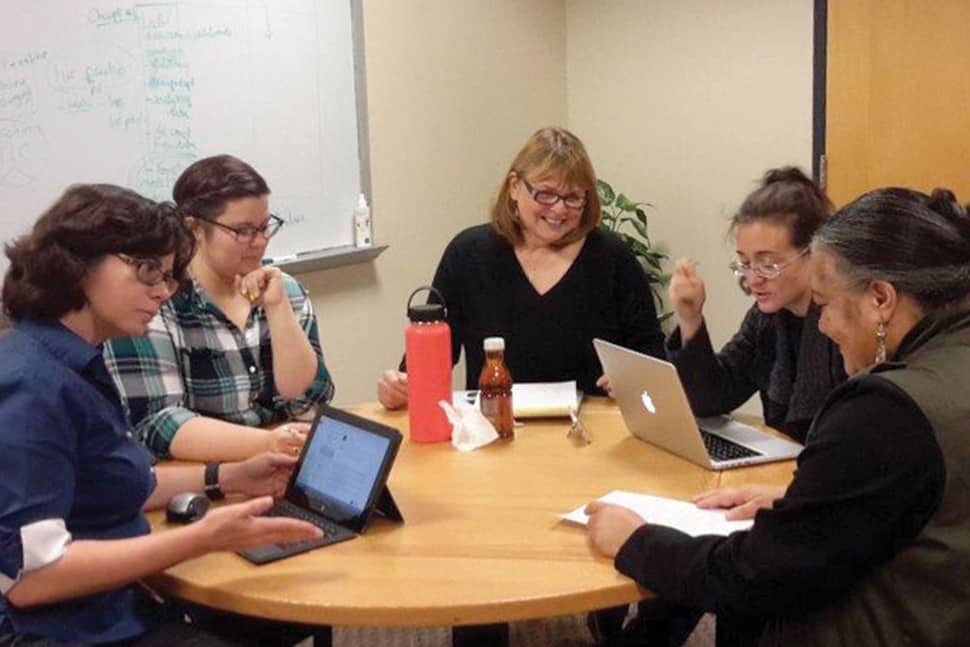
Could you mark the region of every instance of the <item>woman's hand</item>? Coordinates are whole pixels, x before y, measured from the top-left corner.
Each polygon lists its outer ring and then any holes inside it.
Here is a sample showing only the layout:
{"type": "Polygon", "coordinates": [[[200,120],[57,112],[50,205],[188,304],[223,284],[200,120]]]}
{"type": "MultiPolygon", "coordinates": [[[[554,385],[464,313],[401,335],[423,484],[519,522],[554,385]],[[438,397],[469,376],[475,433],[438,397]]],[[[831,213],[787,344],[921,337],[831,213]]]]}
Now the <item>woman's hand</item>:
{"type": "Polygon", "coordinates": [[[241,503],[223,506],[210,510],[199,522],[188,527],[198,532],[202,537],[202,543],[206,552],[217,551],[236,551],[261,545],[302,541],[318,538],[322,535],[322,531],[312,524],[300,520],[282,517],[259,517],[273,506],[272,497],[262,497],[241,503]]]}
{"type": "Polygon", "coordinates": [[[737,487],[727,487],[706,491],[692,498],[692,502],[700,508],[726,508],[725,519],[734,520],[753,519],[758,509],[768,509],[772,507],[774,501],[782,497],[787,489],[782,486],[752,485],[737,487]]]}
{"type": "Polygon", "coordinates": [[[271,266],[265,266],[252,271],[246,274],[238,276],[236,280],[237,290],[253,304],[260,303],[267,308],[271,308],[287,301],[281,270],[277,267],[271,266]]]}
{"type": "Polygon", "coordinates": [[[703,321],[703,306],[706,299],[706,293],[704,283],[698,274],[696,269],[697,263],[685,257],[677,260],[671,278],[668,291],[671,306],[678,317],[682,340],[685,343],[694,336],[699,329],[703,321]]]}
{"type": "Polygon", "coordinates": [[[384,407],[390,410],[398,409],[407,406],[408,400],[408,382],[406,373],[394,370],[386,370],[382,374],[378,381],[378,400],[384,407]]]}
{"type": "Polygon", "coordinates": [[[646,523],[644,519],[631,510],[621,506],[595,501],[586,506],[585,512],[589,517],[587,529],[589,539],[595,549],[609,557],[614,557],[623,545],[637,529],[646,523]]]}
{"type": "Polygon", "coordinates": [[[310,423],[296,421],[292,421],[275,426],[267,430],[269,437],[268,451],[296,456],[300,454],[309,432],[310,423]]]}
{"type": "Polygon", "coordinates": [[[228,494],[242,494],[252,497],[268,495],[278,497],[284,493],[297,460],[295,456],[278,453],[263,453],[241,462],[223,463],[220,467],[220,488],[228,494]]]}

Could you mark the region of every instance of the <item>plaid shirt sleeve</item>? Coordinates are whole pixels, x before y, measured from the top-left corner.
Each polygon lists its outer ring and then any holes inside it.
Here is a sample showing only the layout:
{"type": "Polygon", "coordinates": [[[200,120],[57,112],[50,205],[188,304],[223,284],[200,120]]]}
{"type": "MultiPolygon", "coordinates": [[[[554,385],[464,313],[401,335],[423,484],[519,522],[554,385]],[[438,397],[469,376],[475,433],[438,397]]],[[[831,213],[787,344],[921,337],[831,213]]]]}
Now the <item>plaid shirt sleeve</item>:
{"type": "Polygon", "coordinates": [[[188,420],[198,415],[184,406],[185,390],[178,357],[179,352],[172,331],[176,329],[173,309],[167,303],[150,323],[145,337],[112,339],[104,345],[105,363],[115,382],[136,435],[158,458],[170,458],[170,445],[178,429],[188,420]]]}
{"type": "Polygon", "coordinates": [[[335,389],[332,379],[326,367],[319,338],[318,324],[311,300],[307,291],[297,280],[288,275],[284,274],[285,285],[289,299],[296,315],[317,357],[317,369],[313,381],[304,393],[296,399],[286,400],[277,395],[276,408],[287,418],[297,416],[306,412],[320,402],[328,403],[332,400],[335,389]]]}

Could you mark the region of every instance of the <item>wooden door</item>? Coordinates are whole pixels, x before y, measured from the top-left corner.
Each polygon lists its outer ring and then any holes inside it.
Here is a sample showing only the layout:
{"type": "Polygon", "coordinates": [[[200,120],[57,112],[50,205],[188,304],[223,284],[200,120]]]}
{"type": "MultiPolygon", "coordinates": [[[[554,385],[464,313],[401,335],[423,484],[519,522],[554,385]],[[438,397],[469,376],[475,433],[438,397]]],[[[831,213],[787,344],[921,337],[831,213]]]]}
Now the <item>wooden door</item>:
{"type": "Polygon", "coordinates": [[[925,191],[941,185],[953,189],[962,202],[970,202],[970,0],[828,0],[826,111],[826,188],[838,207],[868,190],[887,185],[905,186],[925,191]]]}

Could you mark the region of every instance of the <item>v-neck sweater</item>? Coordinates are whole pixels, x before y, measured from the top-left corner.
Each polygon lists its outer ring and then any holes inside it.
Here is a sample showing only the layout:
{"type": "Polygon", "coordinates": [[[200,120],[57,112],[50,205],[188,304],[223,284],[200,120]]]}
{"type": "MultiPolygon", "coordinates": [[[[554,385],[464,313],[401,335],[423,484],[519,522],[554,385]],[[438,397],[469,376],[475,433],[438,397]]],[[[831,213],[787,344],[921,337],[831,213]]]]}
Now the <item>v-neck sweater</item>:
{"type": "Polygon", "coordinates": [[[554,286],[540,295],[531,284],[511,245],[486,224],[463,230],[447,245],[432,282],[445,298],[452,337],[453,363],[457,363],[463,347],[466,355],[466,388],[475,389],[484,362],[483,339],[494,335],[506,339],[505,360],[516,383],[576,380],[578,388],[589,394],[601,394],[594,384],[603,372],[591,343],[595,336],[657,357],[664,357],[664,339],[646,276],[635,257],[615,235],[597,230],[590,231],[571,266],[554,286]]]}

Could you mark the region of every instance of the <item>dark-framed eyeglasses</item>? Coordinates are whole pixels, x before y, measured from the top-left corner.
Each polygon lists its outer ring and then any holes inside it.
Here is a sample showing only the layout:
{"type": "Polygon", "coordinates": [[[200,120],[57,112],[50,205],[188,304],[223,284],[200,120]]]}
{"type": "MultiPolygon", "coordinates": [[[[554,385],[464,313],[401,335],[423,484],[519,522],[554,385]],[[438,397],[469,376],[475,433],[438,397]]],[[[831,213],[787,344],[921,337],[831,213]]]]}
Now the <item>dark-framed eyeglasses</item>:
{"type": "Polygon", "coordinates": [[[534,188],[521,174],[520,178],[524,184],[529,194],[534,201],[544,206],[553,206],[561,200],[567,208],[575,210],[581,209],[587,204],[587,198],[585,193],[579,195],[573,194],[564,196],[548,190],[534,188]]]}
{"type": "Polygon", "coordinates": [[[125,263],[135,268],[136,278],[145,285],[150,286],[154,286],[164,282],[170,293],[176,292],[181,284],[172,272],[163,270],[162,266],[157,260],[151,259],[133,257],[122,253],[113,254],[125,263]]]}
{"type": "Polygon", "coordinates": [[[271,214],[265,223],[261,227],[245,226],[235,227],[224,224],[211,219],[203,218],[196,218],[216,226],[232,234],[237,242],[249,244],[259,235],[267,240],[273,237],[280,229],[284,225],[284,221],[276,215],[271,214]]]}
{"type": "Polygon", "coordinates": [[[796,255],[787,261],[779,262],[757,262],[752,264],[743,262],[738,259],[734,259],[729,265],[729,267],[737,278],[742,278],[749,274],[754,274],[764,279],[773,279],[778,277],[784,269],[793,263],[808,252],[810,248],[806,247],[800,250],[796,255]]]}

